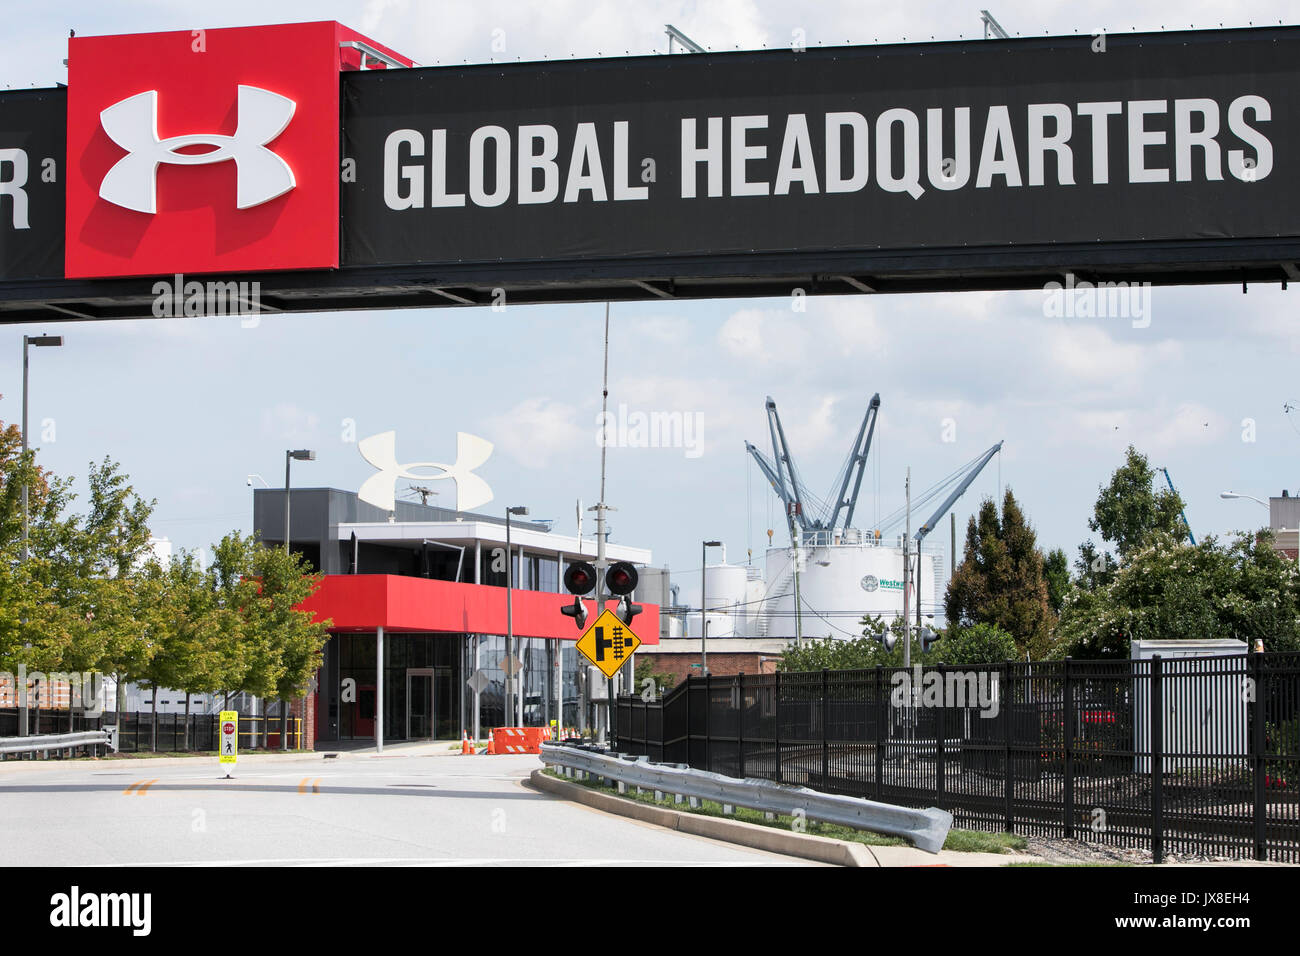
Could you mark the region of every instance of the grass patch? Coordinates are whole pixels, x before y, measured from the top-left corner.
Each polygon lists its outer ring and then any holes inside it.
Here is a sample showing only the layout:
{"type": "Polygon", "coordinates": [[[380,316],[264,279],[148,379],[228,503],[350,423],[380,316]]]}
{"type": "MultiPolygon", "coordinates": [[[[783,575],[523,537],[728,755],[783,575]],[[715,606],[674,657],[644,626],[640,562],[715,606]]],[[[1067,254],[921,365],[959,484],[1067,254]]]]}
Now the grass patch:
{"type": "MultiPolygon", "coordinates": [[[[769,820],[762,811],[735,806],[733,814],[724,814],[722,804],[704,800],[698,801],[699,807],[692,808],[686,799],[679,805],[670,797],[657,801],[652,790],[637,794],[633,787],[621,795],[614,786],[603,786],[592,776],[582,780],[568,778],[547,767],[543,772],[550,776],[600,792],[646,804],[715,817],[727,817],[744,822],[788,830],[794,829],[796,819],[788,815],[778,815],[769,820]]],[[[1024,838],[1011,834],[951,829],[945,842],[944,849],[959,852],[1007,853],[1026,848],[1027,842],[1024,838]]],[[[811,820],[803,820],[803,831],[810,834],[873,846],[910,846],[906,839],[840,825],[811,820]]]]}

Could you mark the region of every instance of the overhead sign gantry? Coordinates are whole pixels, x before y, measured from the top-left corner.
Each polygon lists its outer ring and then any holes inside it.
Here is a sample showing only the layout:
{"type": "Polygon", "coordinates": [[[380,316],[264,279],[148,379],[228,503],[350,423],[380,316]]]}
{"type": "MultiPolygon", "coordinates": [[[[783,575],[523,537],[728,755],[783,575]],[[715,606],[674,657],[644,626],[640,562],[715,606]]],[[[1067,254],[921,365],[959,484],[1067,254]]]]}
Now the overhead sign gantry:
{"type": "Polygon", "coordinates": [[[256,279],[267,311],[602,300],[1038,287],[1065,279],[1170,283],[1285,281],[1300,274],[1300,27],[1034,38],[401,69],[412,62],[334,22],[70,39],[68,89],[0,93],[0,321],[150,316],[160,281],[256,279]]]}

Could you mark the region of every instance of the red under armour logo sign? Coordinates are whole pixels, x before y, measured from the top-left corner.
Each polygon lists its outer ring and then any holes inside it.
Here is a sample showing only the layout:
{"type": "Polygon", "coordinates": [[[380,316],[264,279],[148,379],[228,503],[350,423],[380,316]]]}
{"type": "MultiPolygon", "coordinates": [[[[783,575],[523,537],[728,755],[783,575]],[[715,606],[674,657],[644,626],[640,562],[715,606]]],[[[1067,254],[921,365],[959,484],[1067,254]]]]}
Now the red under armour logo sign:
{"type": "Polygon", "coordinates": [[[145,276],[337,267],[339,262],[340,122],[340,41],[353,35],[339,24],[326,22],[206,30],[200,44],[191,31],[69,39],[69,61],[65,273],[69,277],[145,276]]]}
{"type": "Polygon", "coordinates": [[[160,138],[158,132],[158,91],[150,90],[121,100],[99,113],[104,132],[127,153],[105,174],[98,191],[100,198],[123,208],[151,214],[157,212],[157,174],[160,164],[203,165],[233,160],[237,166],[236,207],[243,210],[265,203],[293,189],[296,184],[291,166],[266,146],[283,132],[295,114],[296,102],[282,95],[253,86],[238,85],[238,125],[233,135],[198,133],[160,138]],[[202,153],[182,153],[178,150],[194,146],[214,147],[202,153]]]}

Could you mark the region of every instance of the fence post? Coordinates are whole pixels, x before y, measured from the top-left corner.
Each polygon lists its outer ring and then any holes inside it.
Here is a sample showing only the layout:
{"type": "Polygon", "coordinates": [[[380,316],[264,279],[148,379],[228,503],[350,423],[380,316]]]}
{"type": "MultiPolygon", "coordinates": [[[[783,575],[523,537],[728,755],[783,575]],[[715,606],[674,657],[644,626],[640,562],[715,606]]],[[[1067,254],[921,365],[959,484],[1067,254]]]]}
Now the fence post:
{"type": "Polygon", "coordinates": [[[685,764],[690,767],[692,758],[691,745],[693,734],[693,726],[691,720],[691,699],[693,692],[691,675],[687,674],[684,683],[684,688],[682,692],[685,702],[685,764]]]}
{"type": "Polygon", "coordinates": [[[704,731],[705,737],[705,770],[712,772],[710,721],[712,707],[711,686],[711,675],[705,674],[704,731]]]}
{"type": "Polygon", "coordinates": [[[1249,656],[1253,693],[1250,706],[1251,730],[1250,750],[1253,773],[1253,829],[1254,859],[1262,861],[1267,859],[1267,849],[1265,823],[1266,819],[1265,724],[1262,654],[1253,651],[1249,656]]]}
{"type": "Polygon", "coordinates": [[[744,672],[738,673],[737,724],[738,768],[738,775],[739,779],[745,779],[744,727],[744,672]]]}
{"type": "MultiPolygon", "coordinates": [[[[940,705],[936,713],[936,807],[943,809],[945,794],[945,743],[944,720],[947,713],[947,702],[945,697],[941,696],[940,705]]],[[[941,660],[937,667],[941,683],[940,687],[941,695],[944,695],[945,666],[941,660]]]]}
{"type": "Polygon", "coordinates": [[[774,675],[774,699],[773,703],[774,723],[775,775],[776,782],[782,782],[781,745],[780,734],[781,724],[780,720],[781,686],[780,681],[781,673],[778,669],[774,675]]]}
{"type": "Polygon", "coordinates": [[[1009,833],[1014,832],[1014,814],[1013,809],[1014,789],[1012,765],[1013,709],[1014,697],[1012,679],[1012,664],[1010,660],[1003,663],[1003,672],[1005,676],[1005,684],[1002,710],[1004,721],[1004,777],[1005,831],[1009,833]]]}
{"type": "Polygon", "coordinates": [[[1151,710],[1149,722],[1151,730],[1150,748],[1151,752],[1152,796],[1152,831],[1151,846],[1153,864],[1163,863],[1163,766],[1163,661],[1161,655],[1152,656],[1150,675],[1151,685],[1150,692],[1151,710]]]}
{"type": "Polygon", "coordinates": [[[884,750],[888,717],[888,711],[883,690],[883,669],[881,665],[876,665],[876,688],[877,718],[875,764],[876,786],[876,800],[883,801],[883,782],[884,750]]]}
{"type": "Polygon", "coordinates": [[[828,700],[828,669],[822,668],[822,714],[821,718],[822,730],[822,787],[829,790],[829,728],[828,719],[829,715],[828,700]]]}
{"type": "Polygon", "coordinates": [[[1063,695],[1063,728],[1064,792],[1064,837],[1071,840],[1074,836],[1074,772],[1073,759],[1074,715],[1074,691],[1072,675],[1072,659],[1067,656],[1063,663],[1064,684],[1063,695]]]}

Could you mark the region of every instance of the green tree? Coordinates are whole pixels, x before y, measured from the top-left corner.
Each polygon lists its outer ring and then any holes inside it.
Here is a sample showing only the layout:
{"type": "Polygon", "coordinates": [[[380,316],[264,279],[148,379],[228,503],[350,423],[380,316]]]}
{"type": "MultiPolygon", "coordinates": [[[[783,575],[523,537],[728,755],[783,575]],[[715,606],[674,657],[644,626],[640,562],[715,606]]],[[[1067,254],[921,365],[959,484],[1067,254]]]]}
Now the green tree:
{"type": "Polygon", "coordinates": [[[1042,552],[1037,548],[1035,534],[1009,488],[1004,495],[1001,513],[992,499],[983,500],[977,516],[970,519],[962,562],[955,570],[948,588],[945,602],[948,624],[959,628],[980,624],[994,625],[1014,637],[1019,657],[1041,658],[1048,651],[1055,617],[1050,606],[1042,552]]]}
{"type": "Polygon", "coordinates": [[[1019,650],[1011,634],[993,625],[980,623],[964,627],[950,627],[932,649],[930,656],[936,661],[951,665],[968,666],[999,663],[1004,661],[1017,659],[1019,650]]]}
{"type": "Polygon", "coordinates": [[[1068,557],[1063,549],[1057,548],[1048,553],[1044,562],[1044,577],[1047,584],[1048,602],[1054,614],[1059,615],[1072,583],[1070,575],[1068,557]]]}
{"type": "Polygon", "coordinates": [[[1156,471],[1151,468],[1146,457],[1131,445],[1127,448],[1125,463],[1114,472],[1108,485],[1100,489],[1089,524],[1091,530],[1099,533],[1104,541],[1114,546],[1120,564],[1157,534],[1167,534],[1182,537],[1185,533],[1182,512],[1184,505],[1179,495],[1172,490],[1156,487],[1156,471]]]}
{"type": "Polygon", "coordinates": [[[1145,547],[1130,553],[1127,561],[1115,571],[1111,582],[1094,589],[1075,587],[1067,599],[1060,622],[1057,654],[1086,658],[1129,657],[1131,640],[1158,639],[1238,639],[1250,645],[1261,639],[1268,650],[1300,651],[1300,576],[1293,563],[1274,552],[1269,532],[1238,537],[1228,546],[1209,536],[1192,547],[1180,531],[1153,535],[1145,547]]]}

